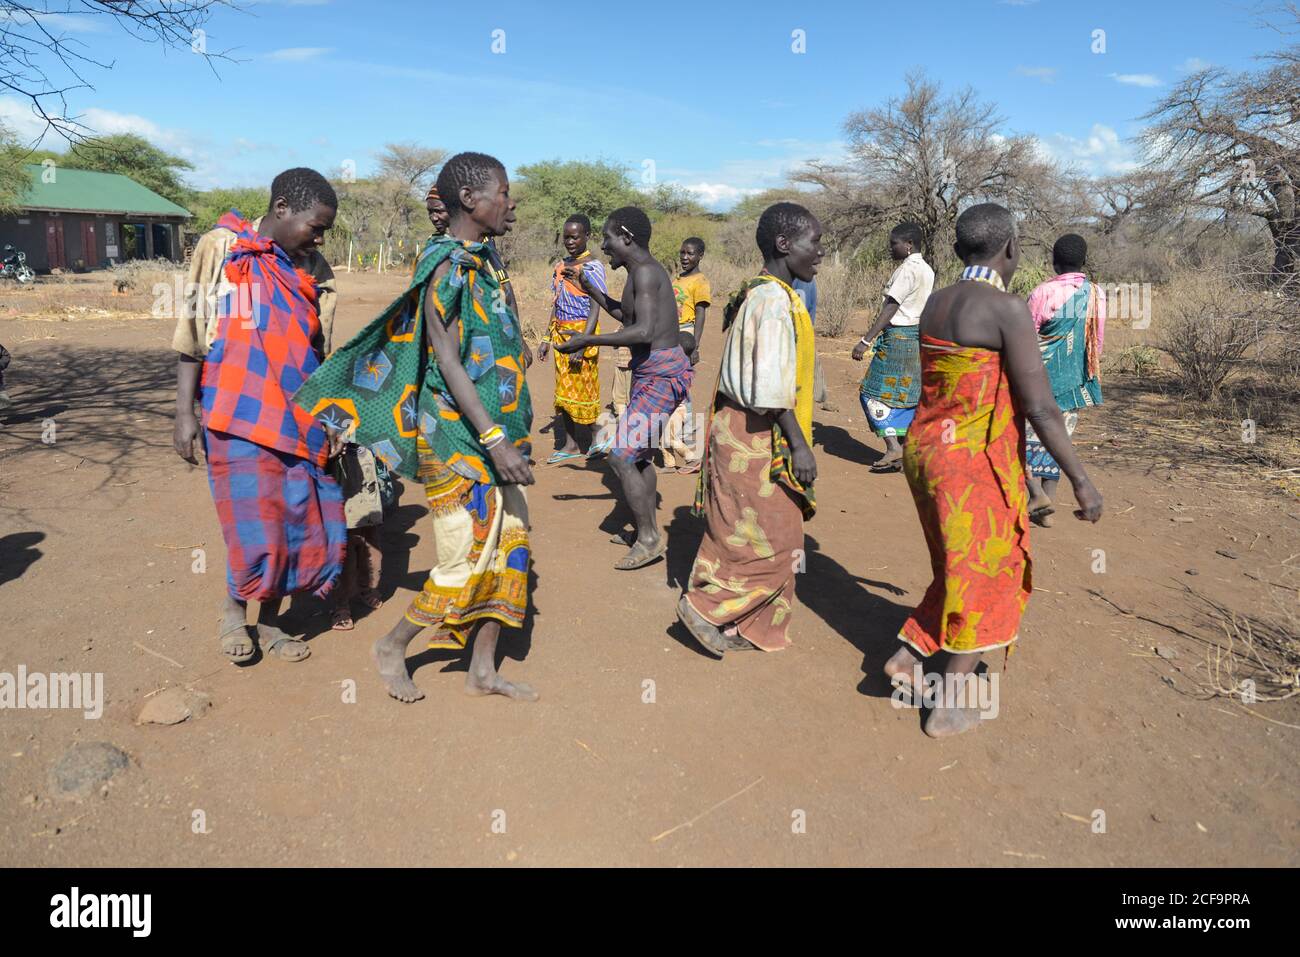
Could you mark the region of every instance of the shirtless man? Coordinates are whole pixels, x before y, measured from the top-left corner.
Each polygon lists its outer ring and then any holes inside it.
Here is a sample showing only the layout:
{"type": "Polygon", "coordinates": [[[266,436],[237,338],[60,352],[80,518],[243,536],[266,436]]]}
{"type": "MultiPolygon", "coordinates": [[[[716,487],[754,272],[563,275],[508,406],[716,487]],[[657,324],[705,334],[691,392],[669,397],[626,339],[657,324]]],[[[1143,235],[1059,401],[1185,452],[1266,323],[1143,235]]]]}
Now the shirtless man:
{"type": "Polygon", "coordinates": [[[565,274],[571,282],[579,282],[598,307],[623,324],[621,331],[600,335],[573,335],[567,342],[555,344],[555,350],[571,354],[590,346],[631,347],[632,381],[628,405],[618,421],[610,460],[637,524],[629,551],[613,567],[622,570],[638,569],[657,560],[666,551],[666,541],[657,523],[656,471],[649,458],[672,412],[688,396],[694,372],[679,343],[677,306],[670,277],[648,249],[652,225],[642,209],[626,206],[611,213],[603,226],[601,249],[613,268],[626,268],[627,278],[620,303],[613,300],[591,284],[585,272],[575,267],[565,274]]]}

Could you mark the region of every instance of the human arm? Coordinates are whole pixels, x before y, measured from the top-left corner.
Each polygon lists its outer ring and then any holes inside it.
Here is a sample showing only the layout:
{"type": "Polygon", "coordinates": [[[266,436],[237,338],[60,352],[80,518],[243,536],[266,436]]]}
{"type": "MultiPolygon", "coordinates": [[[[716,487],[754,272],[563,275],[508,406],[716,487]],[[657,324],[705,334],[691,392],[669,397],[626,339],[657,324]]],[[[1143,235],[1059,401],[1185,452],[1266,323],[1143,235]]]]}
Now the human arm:
{"type": "Polygon", "coordinates": [[[871,347],[875,339],[883,332],[899,309],[899,302],[888,295],[876,320],[870,329],[855,346],[852,352],[852,358],[857,361],[862,360],[871,347]]]}
{"type": "Polygon", "coordinates": [[[792,409],[782,409],[769,412],[790,443],[792,456],[792,469],[797,480],[804,486],[809,486],[816,480],[817,468],[815,457],[805,438],[792,409]]]}
{"type": "MultiPolygon", "coordinates": [[[[450,268],[450,262],[444,261],[436,270],[427,290],[425,300],[426,338],[433,351],[444,381],[460,413],[481,436],[497,426],[484,407],[474,385],[463,365],[460,356],[460,320],[457,316],[444,324],[437,307],[437,287],[450,268]]],[[[502,481],[507,484],[531,485],[535,480],[526,459],[514,444],[505,438],[486,450],[502,481]]]]}
{"type": "Polygon", "coordinates": [[[173,436],[174,449],[181,458],[193,464],[198,464],[194,444],[199,435],[199,423],[195,410],[195,403],[204,360],[183,353],[179,356],[177,368],[177,390],[173,436]]]}

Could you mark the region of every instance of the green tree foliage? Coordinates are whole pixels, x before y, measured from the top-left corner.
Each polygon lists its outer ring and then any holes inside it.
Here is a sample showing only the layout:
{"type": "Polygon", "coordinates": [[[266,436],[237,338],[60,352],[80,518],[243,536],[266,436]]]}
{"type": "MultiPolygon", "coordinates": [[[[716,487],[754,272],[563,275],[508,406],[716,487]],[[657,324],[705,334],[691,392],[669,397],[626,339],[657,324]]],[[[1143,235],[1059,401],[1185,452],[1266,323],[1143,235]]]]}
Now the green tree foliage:
{"type": "Polygon", "coordinates": [[[264,187],[237,187],[216,189],[195,193],[189,207],[194,217],[186,229],[200,234],[213,228],[220,217],[233,208],[251,221],[264,214],[269,204],[269,190],[264,187]]]}
{"type": "Polygon", "coordinates": [[[122,174],[173,202],[188,208],[193,194],[182,178],[184,172],[194,169],[193,164],[181,157],[167,153],[136,134],[114,134],[89,138],[75,144],[59,162],[68,168],[122,174]]]}
{"type": "Polygon", "coordinates": [[[512,189],[519,206],[518,214],[521,221],[526,219],[558,234],[567,216],[576,213],[585,214],[597,225],[609,212],[624,205],[644,204],[644,197],[634,189],[626,169],[606,162],[589,162],[552,160],[518,167],[512,189]]]}
{"type": "Polygon", "coordinates": [[[17,211],[19,201],[30,184],[29,175],[25,168],[25,164],[34,161],[28,158],[28,153],[17,145],[12,133],[6,127],[0,126],[0,214],[10,214],[17,211]]]}

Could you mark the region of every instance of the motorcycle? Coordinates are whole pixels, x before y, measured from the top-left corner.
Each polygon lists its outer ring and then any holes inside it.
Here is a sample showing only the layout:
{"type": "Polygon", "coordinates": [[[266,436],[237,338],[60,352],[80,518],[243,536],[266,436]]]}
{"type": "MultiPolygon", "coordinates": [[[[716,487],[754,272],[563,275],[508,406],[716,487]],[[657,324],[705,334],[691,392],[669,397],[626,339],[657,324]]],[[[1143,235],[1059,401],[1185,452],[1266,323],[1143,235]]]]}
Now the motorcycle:
{"type": "Polygon", "coordinates": [[[35,271],[26,264],[26,253],[17,249],[11,244],[6,244],[3,248],[3,256],[0,260],[0,278],[16,279],[20,283],[25,284],[34,281],[36,277],[35,271]]]}

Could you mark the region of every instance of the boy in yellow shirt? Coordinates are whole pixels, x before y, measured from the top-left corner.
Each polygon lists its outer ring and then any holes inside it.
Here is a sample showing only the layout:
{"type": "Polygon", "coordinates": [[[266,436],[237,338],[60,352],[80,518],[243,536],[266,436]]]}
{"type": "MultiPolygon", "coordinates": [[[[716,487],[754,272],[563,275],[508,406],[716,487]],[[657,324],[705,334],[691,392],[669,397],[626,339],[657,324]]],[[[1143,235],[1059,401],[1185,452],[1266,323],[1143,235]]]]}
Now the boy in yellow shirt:
{"type": "MultiPolygon", "coordinates": [[[[708,307],[711,300],[711,289],[707,279],[698,269],[705,250],[705,242],[697,237],[690,237],[682,242],[679,253],[680,275],[673,280],[673,290],[678,309],[679,333],[690,336],[694,346],[688,354],[693,367],[699,360],[699,348],[708,307]]],[[[691,401],[688,395],[670,418],[664,431],[662,451],[665,471],[674,471],[680,474],[692,474],[700,469],[700,454],[693,454],[696,441],[691,401]]]]}

